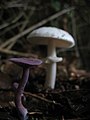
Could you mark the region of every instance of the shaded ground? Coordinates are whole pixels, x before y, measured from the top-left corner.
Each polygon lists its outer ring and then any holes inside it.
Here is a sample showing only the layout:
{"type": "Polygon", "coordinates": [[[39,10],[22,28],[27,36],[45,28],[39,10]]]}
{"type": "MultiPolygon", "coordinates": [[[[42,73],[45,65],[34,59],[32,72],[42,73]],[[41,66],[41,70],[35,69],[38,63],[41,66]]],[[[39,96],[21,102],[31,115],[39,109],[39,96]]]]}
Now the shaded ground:
{"type": "MultiPolygon", "coordinates": [[[[89,120],[90,118],[90,88],[89,90],[90,82],[90,78],[82,78],[84,79],[80,79],[61,81],[62,82],[58,81],[56,82],[56,86],[55,90],[43,90],[43,89],[40,84],[35,81],[30,83],[30,86],[26,88],[25,93],[26,98],[26,102],[24,103],[28,110],[29,111],[28,116],[29,117],[28,120],[89,120]],[[29,87],[32,86],[34,87],[29,87]],[[32,89],[35,88],[34,90],[32,89]]],[[[18,120],[17,112],[15,108],[14,101],[14,95],[12,89],[10,90],[1,89],[0,92],[0,97],[1,95],[0,102],[0,120],[18,120]]]]}

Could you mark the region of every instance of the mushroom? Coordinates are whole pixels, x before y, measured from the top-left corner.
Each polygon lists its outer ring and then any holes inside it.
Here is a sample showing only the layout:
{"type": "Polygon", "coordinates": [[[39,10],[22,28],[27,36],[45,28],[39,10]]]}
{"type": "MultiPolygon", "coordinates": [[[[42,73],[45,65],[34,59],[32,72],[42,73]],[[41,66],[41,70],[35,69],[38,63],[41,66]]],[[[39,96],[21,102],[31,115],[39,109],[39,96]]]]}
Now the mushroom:
{"type": "Polygon", "coordinates": [[[9,59],[10,61],[15,63],[22,67],[23,67],[23,73],[22,78],[19,84],[16,88],[15,97],[15,104],[18,111],[18,112],[20,119],[21,120],[27,120],[27,113],[28,113],[27,109],[23,106],[22,102],[24,89],[27,83],[29,75],[29,68],[33,66],[39,65],[43,62],[42,61],[38,59],[28,58],[13,58],[9,59]]]}
{"type": "Polygon", "coordinates": [[[40,28],[39,28],[31,32],[28,37],[28,38],[32,39],[29,41],[34,44],[45,45],[47,45],[48,48],[47,53],[48,54],[47,61],[49,61],[49,62],[47,70],[47,74],[45,84],[45,88],[47,88],[54,89],[55,85],[56,75],[56,63],[62,61],[62,57],[57,57],[56,54],[56,48],[69,48],[74,46],[75,45],[73,37],[67,32],[58,28],[54,27],[42,27],[40,28]]]}

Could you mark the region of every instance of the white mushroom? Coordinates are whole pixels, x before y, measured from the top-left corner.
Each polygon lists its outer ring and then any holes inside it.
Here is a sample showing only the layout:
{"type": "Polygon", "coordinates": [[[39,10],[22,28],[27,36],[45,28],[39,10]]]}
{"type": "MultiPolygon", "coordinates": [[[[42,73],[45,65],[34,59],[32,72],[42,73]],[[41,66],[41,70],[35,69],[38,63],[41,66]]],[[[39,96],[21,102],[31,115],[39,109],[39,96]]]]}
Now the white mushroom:
{"type": "Polygon", "coordinates": [[[59,48],[69,48],[74,46],[75,45],[73,37],[67,32],[63,30],[59,29],[55,27],[42,27],[37,29],[33,31],[32,31],[28,37],[29,38],[31,38],[31,43],[36,44],[43,45],[47,45],[48,47],[47,53],[48,53],[47,61],[49,61],[48,67],[47,70],[47,75],[45,83],[45,88],[49,88],[54,89],[55,85],[56,75],[56,63],[62,61],[62,60],[61,56],[60,58],[56,56],[56,47],[59,48]]]}

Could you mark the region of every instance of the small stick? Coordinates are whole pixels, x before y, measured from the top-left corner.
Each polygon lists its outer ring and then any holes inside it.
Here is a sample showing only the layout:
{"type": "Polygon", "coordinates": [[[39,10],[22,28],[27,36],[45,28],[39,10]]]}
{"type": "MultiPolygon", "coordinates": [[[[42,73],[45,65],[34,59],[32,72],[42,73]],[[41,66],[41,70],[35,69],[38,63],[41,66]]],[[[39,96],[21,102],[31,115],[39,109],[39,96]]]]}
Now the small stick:
{"type": "Polygon", "coordinates": [[[33,94],[29,92],[24,92],[25,95],[27,95],[31,96],[35,98],[43,101],[46,102],[53,104],[58,105],[62,107],[62,106],[64,106],[59,103],[57,103],[54,101],[49,100],[43,97],[39,96],[35,94],[33,94]]]}
{"type": "Polygon", "coordinates": [[[30,57],[37,58],[37,55],[29,53],[18,52],[16,51],[5,49],[0,49],[0,52],[3,53],[11,55],[19,56],[24,57],[30,57]]]}

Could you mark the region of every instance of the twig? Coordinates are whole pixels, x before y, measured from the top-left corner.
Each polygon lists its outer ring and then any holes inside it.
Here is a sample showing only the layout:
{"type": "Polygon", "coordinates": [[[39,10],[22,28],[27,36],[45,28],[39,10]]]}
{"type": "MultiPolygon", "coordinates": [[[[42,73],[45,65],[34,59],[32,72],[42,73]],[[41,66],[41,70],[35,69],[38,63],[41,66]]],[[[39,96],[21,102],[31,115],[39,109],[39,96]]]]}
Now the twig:
{"type": "Polygon", "coordinates": [[[78,50],[77,38],[77,34],[75,33],[77,33],[76,28],[76,23],[75,14],[73,10],[72,12],[71,20],[72,22],[72,33],[74,37],[76,45],[75,44],[76,48],[75,46],[76,52],[76,56],[80,58],[80,54],[78,50]]]}
{"type": "Polygon", "coordinates": [[[32,9],[34,10],[30,10],[32,11],[28,13],[30,14],[26,15],[24,12],[24,17],[26,20],[20,29],[20,32],[22,32],[25,28],[29,21],[29,19],[33,13],[35,9],[32,9]],[[28,16],[28,17],[27,18],[27,16],[28,16]]]}
{"type": "Polygon", "coordinates": [[[2,25],[0,25],[0,30],[9,26],[10,25],[15,23],[22,17],[23,13],[24,12],[21,13],[13,20],[9,23],[5,23],[2,25]]]}
{"type": "Polygon", "coordinates": [[[10,50],[14,45],[16,42],[17,41],[13,41],[13,43],[12,41],[10,45],[8,45],[8,47],[6,49],[10,50]]]}
{"type": "Polygon", "coordinates": [[[25,95],[27,95],[31,96],[35,98],[43,101],[46,102],[53,104],[58,105],[62,107],[64,106],[59,103],[54,102],[56,101],[52,101],[42,97],[35,94],[33,94],[29,92],[24,92],[25,95]]]}
{"type": "MultiPolygon", "coordinates": [[[[13,41],[15,41],[20,38],[27,34],[38,27],[39,27],[54,19],[70,11],[76,9],[74,7],[70,7],[70,8],[63,10],[45,19],[36,24],[31,27],[16,35],[5,42],[0,46],[0,48],[3,48],[13,41]]],[[[29,37],[30,36],[26,37],[29,38],[29,37]]]]}
{"type": "Polygon", "coordinates": [[[19,12],[21,13],[11,22],[14,23],[15,23],[22,17],[24,13],[23,12],[19,12]]]}
{"type": "Polygon", "coordinates": [[[68,90],[60,91],[50,92],[46,92],[46,94],[57,94],[64,93],[75,92],[79,92],[86,91],[90,91],[90,89],[80,89],[76,90],[78,89],[74,89],[72,90],[68,90]]]}
{"type": "MultiPolygon", "coordinates": [[[[22,26],[19,31],[22,32],[25,28],[29,21],[29,19],[33,12],[30,12],[28,16],[30,17],[27,17],[24,13],[24,15],[26,19],[25,23],[24,21],[22,25],[22,26]]],[[[8,45],[7,49],[9,50],[13,47],[17,40],[13,41],[9,44],[11,45],[8,45]]]]}
{"type": "Polygon", "coordinates": [[[21,7],[25,7],[25,4],[8,4],[7,8],[11,8],[16,7],[16,8],[21,7]]]}
{"type": "Polygon", "coordinates": [[[19,56],[24,57],[30,57],[37,58],[37,55],[36,55],[29,53],[24,53],[11,50],[3,49],[0,48],[0,52],[3,53],[11,55],[19,56]]]}
{"type": "Polygon", "coordinates": [[[13,29],[23,24],[25,22],[23,21],[21,22],[15,22],[17,23],[12,25],[8,27],[7,27],[2,31],[0,32],[0,36],[13,29]]]}
{"type": "Polygon", "coordinates": [[[78,118],[66,119],[64,120],[89,120],[90,118],[90,117],[85,117],[87,118],[78,118]]]}

